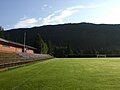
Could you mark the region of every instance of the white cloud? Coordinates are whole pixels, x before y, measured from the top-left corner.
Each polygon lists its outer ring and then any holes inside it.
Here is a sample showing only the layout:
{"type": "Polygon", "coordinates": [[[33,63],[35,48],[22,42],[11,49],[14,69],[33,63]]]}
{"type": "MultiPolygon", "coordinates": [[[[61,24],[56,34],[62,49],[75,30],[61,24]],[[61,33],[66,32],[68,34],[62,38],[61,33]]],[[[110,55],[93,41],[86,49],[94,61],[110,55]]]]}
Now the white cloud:
{"type": "Polygon", "coordinates": [[[44,18],[42,24],[45,25],[52,24],[52,25],[56,24],[60,24],[64,23],[64,19],[67,17],[69,17],[78,12],[82,9],[87,8],[94,8],[103,6],[101,5],[95,5],[87,6],[83,6],[79,5],[79,6],[70,7],[64,10],[55,11],[55,12],[48,16],[44,18]]]}
{"type": "Polygon", "coordinates": [[[43,7],[47,7],[49,5],[45,4],[44,3],[43,7]]]}
{"type": "Polygon", "coordinates": [[[52,7],[47,5],[49,4],[42,4],[44,5],[40,8],[43,10],[45,10],[47,8],[52,7]]]}
{"type": "Polygon", "coordinates": [[[15,24],[14,28],[25,28],[32,27],[36,25],[37,25],[38,21],[37,19],[33,18],[21,18],[20,21],[18,21],[16,25],[15,24]]]}
{"type": "MultiPolygon", "coordinates": [[[[99,7],[102,5],[98,5],[84,6],[80,5],[78,6],[70,7],[63,10],[60,10],[56,11],[44,18],[41,18],[41,17],[37,19],[35,18],[31,18],[24,16],[24,17],[20,19],[21,20],[17,22],[15,26],[14,24],[14,28],[26,28],[35,26],[50,25],[61,24],[65,23],[65,19],[68,18],[74,14],[78,12],[82,9],[87,8],[94,8],[99,7]]],[[[49,5],[45,4],[44,7],[47,7],[49,5]]]]}
{"type": "Polygon", "coordinates": [[[55,12],[43,19],[43,24],[42,22],[43,25],[54,24],[59,24],[64,23],[64,19],[67,17],[71,16],[75,13],[79,11],[80,8],[84,8],[81,6],[79,8],[77,7],[71,7],[64,10],[55,11],[55,12]]]}
{"type": "Polygon", "coordinates": [[[20,18],[20,20],[24,20],[28,18],[25,14],[24,17],[20,18]]]}

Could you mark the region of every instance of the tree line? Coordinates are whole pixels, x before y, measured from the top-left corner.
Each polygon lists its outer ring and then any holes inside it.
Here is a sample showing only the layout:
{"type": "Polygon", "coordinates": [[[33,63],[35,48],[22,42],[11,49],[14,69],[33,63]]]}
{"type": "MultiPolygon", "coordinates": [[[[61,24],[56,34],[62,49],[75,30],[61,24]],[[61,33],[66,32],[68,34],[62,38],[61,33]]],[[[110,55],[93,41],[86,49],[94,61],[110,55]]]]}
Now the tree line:
{"type": "Polygon", "coordinates": [[[118,23],[117,25],[111,24],[101,24],[83,23],[79,23],[75,24],[71,24],[55,25],[50,25],[38,27],[28,28],[12,29],[4,32],[7,37],[9,36],[11,41],[20,42],[18,43],[23,43],[23,35],[25,31],[27,33],[26,42],[27,40],[26,44],[38,48],[36,45],[37,45],[36,40],[37,34],[40,34],[40,36],[43,40],[40,41],[44,43],[40,45],[45,49],[43,50],[39,50],[40,53],[48,53],[53,55],[57,57],[70,57],[74,56],[79,57],[93,55],[99,54],[116,55],[120,55],[120,26],[118,23]]]}
{"type": "Polygon", "coordinates": [[[36,53],[47,54],[54,55],[52,56],[59,57],[88,57],[86,56],[91,57],[95,57],[99,54],[104,54],[110,56],[118,55],[119,57],[120,53],[120,50],[114,50],[110,48],[105,48],[93,49],[85,50],[79,49],[81,48],[75,49],[71,48],[70,42],[69,44],[68,42],[65,46],[59,45],[60,46],[53,45],[51,41],[50,40],[47,42],[45,42],[43,38],[42,38],[40,34],[37,34],[36,38],[35,39],[35,47],[37,48],[36,53]]]}

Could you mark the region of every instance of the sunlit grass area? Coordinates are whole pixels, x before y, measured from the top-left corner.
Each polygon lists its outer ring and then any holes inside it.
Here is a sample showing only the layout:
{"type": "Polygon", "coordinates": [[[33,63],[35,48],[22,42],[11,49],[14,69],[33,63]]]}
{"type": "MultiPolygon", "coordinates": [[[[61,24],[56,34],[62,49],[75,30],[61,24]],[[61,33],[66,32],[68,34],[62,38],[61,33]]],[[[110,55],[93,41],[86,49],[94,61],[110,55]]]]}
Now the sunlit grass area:
{"type": "Polygon", "coordinates": [[[6,71],[0,72],[0,90],[119,90],[120,88],[120,59],[118,58],[59,58],[61,59],[58,58],[49,60],[46,61],[38,62],[26,66],[13,69],[6,71]]]}

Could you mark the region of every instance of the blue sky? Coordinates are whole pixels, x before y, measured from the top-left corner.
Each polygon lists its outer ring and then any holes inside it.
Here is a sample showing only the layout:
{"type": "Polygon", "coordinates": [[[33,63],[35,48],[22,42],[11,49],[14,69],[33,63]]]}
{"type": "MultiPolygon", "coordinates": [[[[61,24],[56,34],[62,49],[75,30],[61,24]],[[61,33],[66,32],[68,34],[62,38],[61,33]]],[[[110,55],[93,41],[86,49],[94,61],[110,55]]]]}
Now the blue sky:
{"type": "Polygon", "coordinates": [[[6,29],[19,28],[27,28],[37,26],[47,25],[51,25],[67,23],[76,23],[85,22],[96,23],[101,24],[99,23],[110,24],[120,24],[120,0],[0,0],[0,26],[1,26],[6,29]]]}

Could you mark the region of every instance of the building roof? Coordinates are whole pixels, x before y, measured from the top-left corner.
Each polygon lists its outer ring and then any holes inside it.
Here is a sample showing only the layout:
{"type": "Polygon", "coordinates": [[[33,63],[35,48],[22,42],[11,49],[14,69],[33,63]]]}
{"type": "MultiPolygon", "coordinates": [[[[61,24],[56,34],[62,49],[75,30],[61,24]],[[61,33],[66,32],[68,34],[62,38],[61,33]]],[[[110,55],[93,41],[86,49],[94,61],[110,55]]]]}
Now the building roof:
{"type": "MultiPolygon", "coordinates": [[[[23,44],[11,41],[3,39],[4,38],[0,38],[0,41],[8,44],[17,46],[23,48],[24,46],[23,44]]],[[[25,46],[25,48],[32,49],[36,49],[36,48],[26,45],[25,46]]]]}

